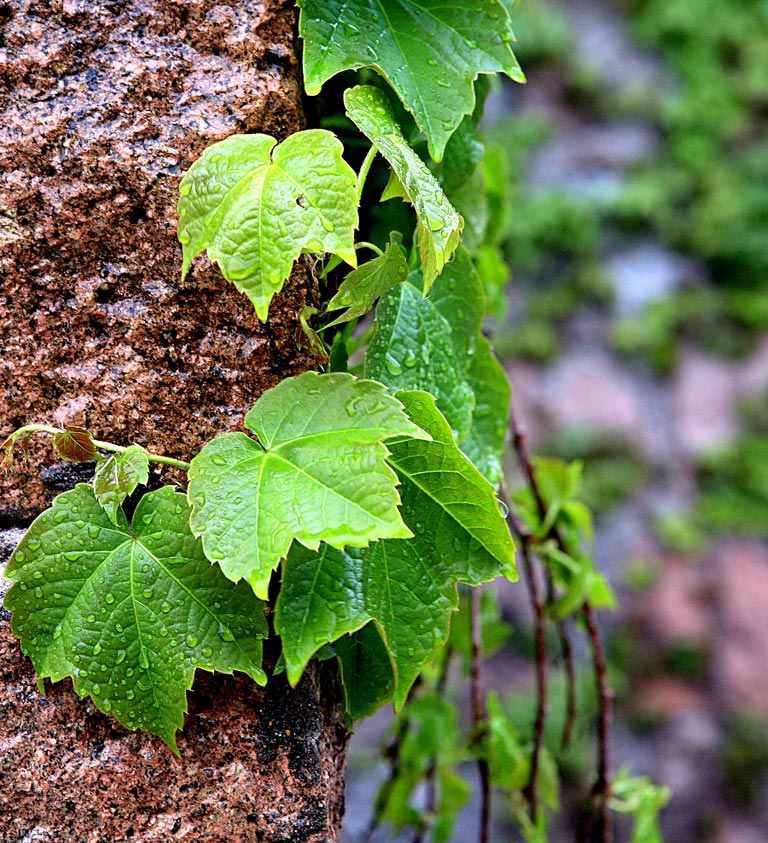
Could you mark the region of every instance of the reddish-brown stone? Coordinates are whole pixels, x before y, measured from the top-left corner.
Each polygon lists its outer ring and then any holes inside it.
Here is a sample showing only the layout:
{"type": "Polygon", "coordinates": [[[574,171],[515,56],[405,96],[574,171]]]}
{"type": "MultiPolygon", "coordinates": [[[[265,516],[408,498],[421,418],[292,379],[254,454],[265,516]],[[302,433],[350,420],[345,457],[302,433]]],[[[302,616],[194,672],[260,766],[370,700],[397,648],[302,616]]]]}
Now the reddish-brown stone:
{"type": "MultiPolygon", "coordinates": [[[[0,435],[28,422],[85,424],[100,438],[123,444],[136,442],[173,456],[189,458],[210,436],[238,425],[245,411],[264,389],[314,363],[297,345],[298,315],[310,292],[307,274],[297,273],[273,303],[268,326],[260,325],[249,302],[202,259],[183,283],[180,278],[180,247],[175,237],[177,188],[184,171],[206,146],[235,132],[262,131],[282,138],[300,127],[301,113],[294,45],[292,4],[279,0],[42,0],[11,0],[0,7],[0,435]]],[[[29,518],[49,502],[53,492],[40,482],[41,469],[56,459],[47,445],[35,444],[30,468],[3,480],[0,523],[29,518]]]]}
{"type": "Polygon", "coordinates": [[[294,692],[281,680],[271,680],[265,691],[246,678],[198,674],[183,735],[179,739],[180,759],[152,735],[128,732],[75,695],[68,680],[50,688],[44,697],[37,691],[34,672],[10,634],[7,613],[0,609],[0,839],[5,843],[25,841],[70,841],[80,843],[123,843],[129,841],[224,843],[259,840],[268,843],[324,843],[335,839],[342,813],[340,782],[343,772],[346,731],[334,700],[333,678],[316,669],[309,671],[294,692]]]}
{"type": "MultiPolygon", "coordinates": [[[[315,296],[309,273],[299,269],[272,304],[269,325],[259,324],[249,303],[201,259],[185,281],[180,280],[180,249],[175,237],[177,185],[184,171],[207,145],[236,132],[264,131],[281,138],[301,127],[293,3],[281,0],[4,0],[0,5],[0,436],[27,422],[85,424],[96,436],[123,444],[139,442],[158,452],[188,459],[210,437],[239,425],[244,412],[266,388],[315,364],[297,345],[300,309],[315,296]]],[[[201,843],[335,841],[341,818],[341,780],[346,732],[333,677],[313,668],[294,692],[278,679],[264,690],[242,677],[200,676],[193,691],[179,761],[155,737],[127,732],[74,693],[68,680],[40,695],[31,666],[10,634],[7,613],[0,608],[0,841],[76,841],[80,843],[187,840],[201,843]]],[[[48,444],[33,444],[30,463],[1,478],[0,528],[17,526],[41,511],[56,491],[78,479],[78,466],[58,467],[48,444]]],[[[19,538],[18,530],[0,531],[0,549],[19,538]]]]}

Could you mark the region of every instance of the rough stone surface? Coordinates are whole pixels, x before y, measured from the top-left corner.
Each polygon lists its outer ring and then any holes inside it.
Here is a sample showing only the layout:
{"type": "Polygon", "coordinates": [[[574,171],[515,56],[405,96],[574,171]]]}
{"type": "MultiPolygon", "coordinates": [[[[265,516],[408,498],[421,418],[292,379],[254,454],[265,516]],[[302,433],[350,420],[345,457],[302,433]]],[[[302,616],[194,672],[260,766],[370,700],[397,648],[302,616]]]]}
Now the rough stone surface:
{"type": "Polygon", "coordinates": [[[9,843],[25,841],[76,841],[80,843],[122,843],[126,841],[189,841],[193,843],[229,843],[236,840],[275,843],[322,843],[335,840],[343,809],[338,785],[343,774],[346,728],[338,710],[330,702],[336,695],[332,677],[310,670],[295,692],[278,679],[262,690],[246,677],[199,674],[189,698],[190,710],[179,742],[180,760],[155,737],[127,731],[74,694],[68,681],[49,688],[45,696],[37,691],[34,670],[21,656],[0,608],[0,840],[9,843]]]}
{"type": "MultiPolygon", "coordinates": [[[[286,0],[230,0],[218,4],[213,0],[9,0],[0,10],[0,434],[29,422],[86,424],[98,437],[125,444],[135,441],[176,457],[189,457],[213,434],[236,427],[243,413],[266,387],[313,364],[296,346],[297,315],[309,294],[307,275],[299,272],[273,304],[269,326],[259,324],[248,301],[202,259],[183,283],[180,279],[181,251],[175,237],[177,188],[184,171],[207,145],[237,132],[265,132],[281,138],[300,128],[301,116],[293,43],[294,9],[286,0]]],[[[40,480],[41,467],[54,461],[48,445],[33,445],[30,469],[3,480],[0,524],[31,518],[54,494],[40,480]]]]}
{"type": "MultiPolygon", "coordinates": [[[[86,424],[96,436],[123,444],[135,441],[176,457],[189,457],[212,435],[239,426],[243,413],[265,389],[315,364],[297,345],[300,309],[315,299],[310,276],[300,267],[273,303],[268,326],[258,323],[251,305],[201,259],[185,281],[180,280],[181,251],[175,237],[177,187],[183,172],[207,145],[237,132],[266,132],[281,139],[302,126],[294,42],[295,6],[285,0],[11,0],[0,3],[0,436],[29,421],[86,424]]],[[[346,733],[334,677],[313,669],[295,692],[276,679],[265,692],[243,677],[200,675],[193,691],[179,761],[154,737],[128,732],[74,694],[68,680],[40,695],[33,670],[10,633],[8,613],[0,608],[0,842],[11,843],[54,840],[87,843],[187,840],[202,843],[244,841],[328,843],[336,839],[341,819],[346,733]]],[[[33,443],[30,462],[0,479],[0,571],[23,526],[60,491],[73,485],[90,467],[57,466],[47,443],[33,443]]]]}
{"type": "Polygon", "coordinates": [[[768,549],[759,541],[747,539],[733,539],[723,543],[718,549],[717,555],[720,590],[720,614],[715,664],[715,677],[721,700],[728,708],[739,711],[746,710],[768,717],[768,674],[765,668],[768,649],[768,618],[765,607],[768,596],[768,549]]]}

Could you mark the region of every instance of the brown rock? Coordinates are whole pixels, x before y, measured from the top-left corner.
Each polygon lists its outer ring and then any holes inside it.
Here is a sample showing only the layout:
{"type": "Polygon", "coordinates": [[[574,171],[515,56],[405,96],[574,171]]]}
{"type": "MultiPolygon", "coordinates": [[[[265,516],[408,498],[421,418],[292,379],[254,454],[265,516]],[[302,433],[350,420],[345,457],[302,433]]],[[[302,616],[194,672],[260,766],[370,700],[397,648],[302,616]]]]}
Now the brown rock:
{"type": "Polygon", "coordinates": [[[753,711],[768,717],[768,617],[764,608],[768,602],[768,549],[757,540],[735,539],[723,543],[718,550],[718,561],[720,592],[720,617],[716,646],[715,675],[721,699],[730,708],[753,711]]]}
{"type": "Polygon", "coordinates": [[[262,690],[246,677],[199,674],[189,698],[190,710],[179,742],[180,760],[158,739],[142,733],[130,733],[75,695],[68,680],[48,688],[46,696],[38,693],[34,671],[9,632],[8,613],[0,608],[0,839],[6,843],[18,841],[76,841],[80,843],[111,843],[184,840],[196,843],[230,843],[235,840],[277,843],[322,843],[336,839],[342,813],[339,783],[343,774],[346,731],[343,718],[333,701],[337,695],[333,676],[317,669],[308,672],[295,692],[278,679],[262,690]]]}
{"type": "MultiPolygon", "coordinates": [[[[267,387],[316,363],[297,347],[298,314],[315,293],[309,274],[300,268],[273,303],[268,326],[258,323],[251,305],[202,260],[183,283],[180,279],[180,248],[175,238],[177,187],[183,172],[207,145],[237,132],[267,132],[281,139],[302,126],[294,45],[294,4],[279,0],[9,0],[0,5],[0,436],[29,421],[86,424],[98,438],[144,444],[158,452],[188,458],[211,436],[240,425],[243,413],[267,387]]],[[[156,738],[128,732],[73,693],[68,680],[40,695],[31,666],[9,632],[7,612],[0,608],[0,841],[69,840],[84,843],[187,840],[202,843],[245,841],[325,843],[336,839],[341,817],[341,790],[346,734],[333,675],[312,668],[295,692],[277,678],[265,691],[243,677],[200,676],[191,697],[179,761],[156,738]]],[[[2,479],[0,528],[28,520],[49,502],[55,490],[71,486],[88,466],[57,467],[46,444],[34,444],[29,465],[2,479]],[[40,480],[43,466],[52,488],[40,480]]],[[[3,547],[18,539],[18,532],[3,537],[3,547]]]]}
{"type": "MultiPolygon", "coordinates": [[[[260,325],[249,302],[202,260],[183,283],[180,279],[180,247],[175,237],[177,189],[182,174],[206,146],[235,132],[266,132],[281,138],[300,128],[301,117],[293,42],[294,10],[286,1],[229,0],[221,4],[209,0],[9,0],[0,19],[0,436],[29,421],[86,424],[97,437],[123,444],[138,442],[160,453],[189,458],[212,435],[237,426],[244,412],[265,388],[314,364],[296,345],[297,317],[311,286],[306,273],[298,272],[273,304],[269,326],[260,325]]],[[[40,481],[40,468],[56,460],[46,444],[34,444],[30,469],[3,481],[0,522],[30,518],[53,496],[40,481]]]]}

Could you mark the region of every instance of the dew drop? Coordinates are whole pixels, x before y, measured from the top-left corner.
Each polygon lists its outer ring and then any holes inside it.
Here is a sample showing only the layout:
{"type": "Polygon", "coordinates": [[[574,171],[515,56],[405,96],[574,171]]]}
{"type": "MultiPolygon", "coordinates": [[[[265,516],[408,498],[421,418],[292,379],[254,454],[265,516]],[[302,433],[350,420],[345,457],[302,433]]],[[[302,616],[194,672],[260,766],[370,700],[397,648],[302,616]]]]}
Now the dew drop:
{"type": "Polygon", "coordinates": [[[223,641],[227,642],[231,642],[235,640],[233,635],[231,631],[222,625],[219,625],[217,632],[219,636],[223,641]]]}
{"type": "Polygon", "coordinates": [[[149,656],[146,650],[142,649],[141,648],[138,661],[139,665],[142,669],[147,669],[150,667],[150,663],[149,656]]]}
{"type": "Polygon", "coordinates": [[[87,616],[86,621],[89,623],[94,623],[96,619],[95,615],[91,614],[92,615],[87,616]]]}
{"type": "Polygon", "coordinates": [[[222,456],[218,454],[214,454],[211,458],[212,463],[216,465],[222,466],[226,465],[226,459],[222,456]]]}
{"type": "Polygon", "coordinates": [[[96,696],[100,695],[101,691],[100,685],[98,684],[94,684],[91,689],[91,694],[96,696]]]}
{"type": "Polygon", "coordinates": [[[404,355],[403,360],[403,364],[408,368],[412,368],[416,365],[417,361],[417,356],[415,352],[411,349],[407,349],[404,355]]]}
{"type": "Polygon", "coordinates": [[[386,354],[384,362],[385,367],[390,374],[396,376],[402,374],[403,368],[399,361],[394,356],[389,353],[386,354]]]}
{"type": "Polygon", "coordinates": [[[172,606],[170,602],[166,600],[164,600],[161,604],[161,611],[166,614],[170,612],[172,608],[172,606]]]}
{"type": "Polygon", "coordinates": [[[135,691],[132,689],[127,689],[125,693],[126,698],[129,700],[133,700],[135,697],[135,691]]]}
{"type": "Polygon", "coordinates": [[[199,641],[198,637],[193,633],[188,633],[186,636],[185,641],[188,647],[193,648],[197,646],[199,641]]]}
{"type": "Polygon", "coordinates": [[[107,604],[111,604],[115,602],[115,598],[114,594],[110,593],[107,593],[104,599],[107,604]]]}
{"type": "Polygon", "coordinates": [[[213,654],[213,650],[211,647],[205,646],[207,647],[203,647],[201,651],[201,655],[205,658],[211,658],[213,654]]]}
{"type": "Polygon", "coordinates": [[[37,587],[34,592],[37,599],[42,599],[43,595],[43,590],[39,587],[37,587]]]}

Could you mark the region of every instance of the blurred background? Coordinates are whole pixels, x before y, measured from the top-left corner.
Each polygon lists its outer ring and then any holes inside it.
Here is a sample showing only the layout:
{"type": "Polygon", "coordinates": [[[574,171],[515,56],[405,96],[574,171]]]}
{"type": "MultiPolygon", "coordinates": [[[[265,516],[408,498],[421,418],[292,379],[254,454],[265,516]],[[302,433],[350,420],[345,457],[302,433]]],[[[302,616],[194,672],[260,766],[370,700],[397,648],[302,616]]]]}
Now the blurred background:
{"type": "MultiPolygon", "coordinates": [[[[619,596],[619,609],[601,614],[616,698],[612,769],[625,765],[673,789],[660,818],[666,842],[768,843],[768,131],[768,1],[749,0],[522,0],[512,11],[527,86],[501,83],[487,100],[485,178],[494,189],[485,253],[491,263],[502,253],[514,276],[500,279],[495,323],[489,326],[512,383],[514,405],[534,452],[584,462],[583,498],[596,512],[595,557],[619,596]]],[[[523,585],[498,585],[499,646],[486,667],[486,683],[530,733],[534,708],[530,605],[523,585]]],[[[351,744],[344,843],[366,840],[376,790],[388,773],[378,742],[387,741],[390,710],[359,724],[351,744]]],[[[589,717],[594,702],[587,662],[580,677],[581,733],[561,762],[564,794],[590,780],[594,759],[589,717]]],[[[463,812],[454,840],[475,841],[477,802],[463,812]]],[[[518,840],[497,799],[495,842],[518,840]]],[[[574,839],[567,808],[549,837],[552,843],[574,839]]],[[[373,832],[372,841],[414,840],[384,827],[373,832]]],[[[552,707],[552,749],[563,715],[555,692],[552,707]]],[[[510,456],[510,487],[517,485],[510,456]]]]}

